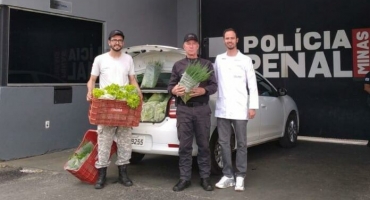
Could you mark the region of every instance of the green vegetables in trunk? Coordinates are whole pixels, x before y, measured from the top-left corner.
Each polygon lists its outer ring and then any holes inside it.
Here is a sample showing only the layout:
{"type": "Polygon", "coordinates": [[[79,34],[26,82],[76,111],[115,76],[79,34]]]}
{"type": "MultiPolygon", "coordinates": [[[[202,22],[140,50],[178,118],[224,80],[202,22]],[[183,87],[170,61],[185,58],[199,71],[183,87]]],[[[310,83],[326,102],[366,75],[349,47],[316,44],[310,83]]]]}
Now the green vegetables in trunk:
{"type": "Polygon", "coordinates": [[[141,88],[154,88],[156,85],[160,74],[163,67],[163,62],[159,61],[152,61],[150,62],[149,62],[146,68],[141,84],[141,88]]]}

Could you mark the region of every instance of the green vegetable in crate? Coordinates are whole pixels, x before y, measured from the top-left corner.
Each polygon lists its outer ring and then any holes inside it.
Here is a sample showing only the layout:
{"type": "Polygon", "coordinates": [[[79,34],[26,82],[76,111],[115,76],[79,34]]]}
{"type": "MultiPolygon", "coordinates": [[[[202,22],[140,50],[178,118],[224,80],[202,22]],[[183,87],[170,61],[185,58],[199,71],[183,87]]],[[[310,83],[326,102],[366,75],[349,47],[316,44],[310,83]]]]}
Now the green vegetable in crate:
{"type": "Polygon", "coordinates": [[[81,166],[86,160],[92,151],[94,147],[94,146],[90,141],[79,148],[68,161],[67,166],[68,169],[73,170],[78,170],[81,166]]]}
{"type": "Polygon", "coordinates": [[[186,68],[186,69],[179,83],[179,85],[184,86],[185,88],[185,95],[180,98],[186,103],[191,97],[190,96],[190,90],[198,86],[200,82],[207,80],[212,72],[212,71],[209,70],[207,66],[203,66],[200,62],[196,62],[191,64],[186,68]]]}
{"type": "Polygon", "coordinates": [[[135,86],[130,84],[124,86],[120,86],[117,84],[111,84],[102,89],[96,88],[93,89],[93,94],[94,98],[103,99],[111,99],[111,100],[115,99],[119,100],[126,101],[128,106],[133,109],[137,108],[140,104],[140,98],[138,94],[137,90],[135,86]]]}
{"type": "Polygon", "coordinates": [[[107,94],[109,94],[115,97],[116,97],[117,92],[122,89],[121,88],[118,84],[112,84],[107,86],[103,89],[107,91],[107,94]]]}
{"type": "Polygon", "coordinates": [[[94,88],[93,91],[93,96],[96,98],[100,98],[101,96],[105,94],[104,90],[99,88],[94,88]]]}
{"type": "Polygon", "coordinates": [[[163,67],[163,62],[159,61],[151,61],[153,62],[149,62],[147,67],[146,68],[141,84],[141,88],[154,88],[156,85],[160,74],[163,67]]]}
{"type": "Polygon", "coordinates": [[[138,92],[135,86],[130,84],[128,85],[123,86],[123,90],[127,92],[123,93],[125,94],[124,99],[126,99],[127,103],[128,106],[132,108],[137,108],[140,104],[140,98],[138,94],[138,92]]]}

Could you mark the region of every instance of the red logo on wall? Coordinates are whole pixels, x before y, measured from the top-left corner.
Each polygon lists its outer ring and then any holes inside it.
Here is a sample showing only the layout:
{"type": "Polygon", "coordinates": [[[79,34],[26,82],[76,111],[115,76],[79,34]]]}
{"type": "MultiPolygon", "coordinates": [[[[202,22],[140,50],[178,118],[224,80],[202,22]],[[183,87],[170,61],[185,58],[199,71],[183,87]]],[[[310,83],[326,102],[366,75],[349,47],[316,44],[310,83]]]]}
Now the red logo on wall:
{"type": "Polygon", "coordinates": [[[360,78],[365,76],[370,70],[369,46],[370,38],[370,28],[365,28],[367,29],[352,29],[352,38],[353,60],[353,77],[357,77],[360,78]]]}

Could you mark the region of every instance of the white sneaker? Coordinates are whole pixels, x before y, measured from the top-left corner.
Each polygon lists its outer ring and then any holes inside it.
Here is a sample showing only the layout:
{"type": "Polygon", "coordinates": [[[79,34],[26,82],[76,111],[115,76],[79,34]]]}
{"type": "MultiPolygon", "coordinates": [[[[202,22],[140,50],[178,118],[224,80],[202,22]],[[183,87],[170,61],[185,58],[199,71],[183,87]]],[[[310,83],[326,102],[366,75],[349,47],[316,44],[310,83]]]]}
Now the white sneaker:
{"type": "Polygon", "coordinates": [[[242,177],[236,177],[236,180],[235,191],[244,191],[244,178],[242,177]]]}
{"type": "Polygon", "coordinates": [[[228,178],[230,177],[223,176],[218,183],[215,184],[216,187],[221,189],[230,187],[235,186],[235,182],[234,177],[228,178]]]}

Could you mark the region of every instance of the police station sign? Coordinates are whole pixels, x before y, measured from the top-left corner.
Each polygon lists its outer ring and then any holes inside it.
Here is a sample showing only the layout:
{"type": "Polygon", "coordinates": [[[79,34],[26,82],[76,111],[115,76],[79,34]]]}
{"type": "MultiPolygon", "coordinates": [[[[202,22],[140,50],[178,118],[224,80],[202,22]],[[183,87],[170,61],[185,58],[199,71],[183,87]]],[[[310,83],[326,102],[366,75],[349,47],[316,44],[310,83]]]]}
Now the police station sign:
{"type": "MultiPolygon", "coordinates": [[[[297,28],[294,34],[291,38],[287,34],[265,35],[251,35],[245,36],[239,40],[243,42],[242,52],[252,58],[254,64],[254,68],[261,72],[265,77],[272,78],[287,78],[290,76],[295,76],[299,78],[313,78],[320,76],[327,78],[362,78],[369,70],[369,50],[370,28],[362,29],[354,29],[350,32],[343,29],[337,30],[301,32],[301,28],[297,28]],[[343,58],[348,59],[348,55],[352,57],[353,63],[352,67],[345,66],[346,68],[342,65],[343,58]],[[353,54],[347,53],[352,49],[353,54]]],[[[214,57],[219,53],[225,52],[225,48],[222,43],[222,37],[218,37],[209,39],[210,57],[214,57]]]]}
{"type": "Polygon", "coordinates": [[[341,49],[350,49],[351,45],[348,36],[344,30],[339,30],[335,31],[335,36],[333,40],[330,39],[331,31],[301,33],[299,28],[297,27],[293,42],[295,43],[291,44],[285,43],[285,34],[269,35],[265,35],[261,37],[253,36],[244,36],[244,52],[253,59],[255,70],[263,66],[262,72],[265,77],[276,78],[280,77],[285,78],[289,77],[288,68],[292,70],[295,75],[300,78],[314,78],[316,75],[321,74],[325,77],[352,77],[352,71],[346,71],[341,68],[341,49]],[[259,48],[264,53],[261,55],[251,54],[251,49],[259,48]],[[306,57],[306,52],[310,51],[314,53],[313,59],[309,60],[306,57]],[[329,62],[326,55],[330,53],[333,60],[329,62]],[[277,69],[280,64],[280,72],[272,69],[277,69]],[[294,59],[292,55],[296,55],[297,59],[294,59]],[[331,50],[325,52],[322,50],[331,50]],[[308,74],[306,74],[307,69],[308,67],[308,74]],[[329,68],[333,68],[332,72],[329,68]],[[331,63],[332,67],[328,65],[331,63]]]}

